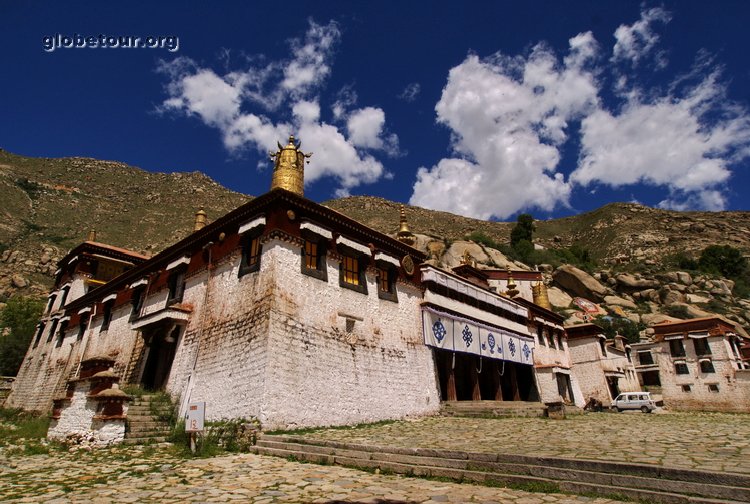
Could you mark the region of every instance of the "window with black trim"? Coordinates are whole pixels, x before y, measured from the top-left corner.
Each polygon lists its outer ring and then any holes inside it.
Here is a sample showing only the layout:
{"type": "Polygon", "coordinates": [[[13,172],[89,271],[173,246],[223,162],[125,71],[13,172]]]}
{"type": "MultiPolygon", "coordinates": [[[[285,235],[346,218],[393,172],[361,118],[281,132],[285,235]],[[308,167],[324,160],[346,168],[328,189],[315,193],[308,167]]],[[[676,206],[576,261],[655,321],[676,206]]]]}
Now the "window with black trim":
{"type": "Polygon", "coordinates": [[[307,275],[323,280],[327,280],[326,253],[326,244],[325,240],[312,237],[306,237],[304,241],[304,245],[301,252],[302,256],[301,263],[301,272],[307,275]]]}
{"type": "Polygon", "coordinates": [[[549,347],[551,348],[555,348],[555,340],[554,333],[552,329],[548,329],[547,331],[547,335],[549,339],[549,347]]]}
{"type": "Polygon", "coordinates": [[[48,336],[46,341],[47,343],[51,342],[56,332],[57,326],[58,328],[59,319],[53,319],[52,322],[48,336]]]}
{"type": "Polygon", "coordinates": [[[675,370],[676,374],[680,375],[684,375],[689,374],[689,369],[686,363],[675,363],[675,370]]]}
{"type": "Polygon", "coordinates": [[[88,326],[88,321],[87,314],[83,314],[79,324],[79,329],[78,333],[77,338],[78,341],[82,340],[84,336],[88,326]]]}
{"type": "Polygon", "coordinates": [[[396,284],[397,272],[395,268],[391,266],[380,264],[377,269],[378,273],[378,295],[380,299],[383,299],[397,302],[396,284]]]}
{"type": "Polygon", "coordinates": [[[689,385],[682,385],[681,388],[683,392],[690,392],[691,390],[691,386],[689,385]]]}
{"type": "Polygon", "coordinates": [[[69,294],[70,286],[67,286],[62,289],[62,292],[59,305],[59,309],[61,309],[65,306],[68,294],[69,294]]]}
{"type": "Polygon", "coordinates": [[[537,325],[537,337],[539,342],[541,346],[546,346],[546,339],[544,335],[544,330],[543,326],[541,324],[537,325]]]}
{"type": "Polygon", "coordinates": [[[133,290],[133,293],[131,299],[131,305],[132,309],[129,317],[129,321],[134,321],[139,315],[141,311],[145,298],[145,286],[139,286],[133,290]]]}
{"type": "Polygon", "coordinates": [[[639,351],[638,353],[637,351],[638,358],[640,365],[653,365],[654,361],[653,356],[650,351],[639,351]]]}
{"type": "Polygon", "coordinates": [[[607,356],[606,345],[606,340],[603,338],[599,338],[599,344],[602,355],[602,356],[606,357],[607,356]]]}
{"type": "Polygon", "coordinates": [[[185,277],[186,267],[183,265],[173,270],[168,277],[168,284],[169,292],[167,302],[167,306],[181,302],[183,298],[185,286],[185,277]]]}
{"type": "Polygon", "coordinates": [[[671,357],[685,357],[686,354],[683,342],[681,339],[669,340],[670,352],[671,357]]]}
{"type": "Polygon", "coordinates": [[[712,353],[709,346],[706,338],[698,338],[693,340],[694,347],[695,349],[696,355],[711,355],[712,353]]]}
{"type": "Polygon", "coordinates": [[[556,336],[556,338],[558,349],[563,349],[563,340],[562,331],[557,330],[556,332],[555,330],[556,336]]]}
{"type": "Polygon", "coordinates": [[[364,271],[364,261],[361,256],[344,254],[341,259],[339,280],[340,286],[354,290],[366,294],[367,288],[364,271]]]}
{"type": "Polygon", "coordinates": [[[700,362],[700,369],[702,373],[715,373],[715,369],[711,360],[704,360],[700,362]]]}
{"type": "Polygon", "coordinates": [[[66,321],[61,322],[60,327],[58,331],[58,335],[56,344],[56,348],[58,348],[62,346],[65,337],[65,333],[67,329],[68,323],[67,319],[66,321]]]}
{"type": "Polygon", "coordinates": [[[54,306],[57,295],[56,294],[52,294],[49,299],[47,305],[45,309],[45,313],[48,313],[52,311],[52,307],[54,306]]]}
{"type": "Polygon", "coordinates": [[[45,328],[45,324],[41,323],[38,327],[34,342],[33,347],[34,348],[38,347],[45,328]]]}
{"type": "Polygon", "coordinates": [[[259,234],[248,235],[242,237],[242,256],[238,276],[241,277],[249,273],[254,272],[259,270],[261,257],[262,248],[259,234]]]}
{"type": "Polygon", "coordinates": [[[717,393],[719,392],[719,388],[718,384],[708,384],[707,386],[709,391],[712,392],[717,393]]]}
{"type": "Polygon", "coordinates": [[[112,316],[112,311],[114,300],[112,300],[105,303],[103,307],[103,315],[102,322],[100,328],[100,332],[108,330],[111,320],[112,316]]]}
{"type": "Polygon", "coordinates": [[[632,353],[630,348],[626,348],[626,357],[628,362],[632,362],[632,353]]]}

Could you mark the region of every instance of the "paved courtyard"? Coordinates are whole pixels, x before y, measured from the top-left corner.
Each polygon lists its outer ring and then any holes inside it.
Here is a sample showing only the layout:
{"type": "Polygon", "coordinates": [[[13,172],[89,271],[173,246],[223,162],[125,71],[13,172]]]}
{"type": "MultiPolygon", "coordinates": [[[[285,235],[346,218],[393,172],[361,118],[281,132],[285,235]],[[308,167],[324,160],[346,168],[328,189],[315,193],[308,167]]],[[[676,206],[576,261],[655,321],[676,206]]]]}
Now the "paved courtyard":
{"type": "Polygon", "coordinates": [[[556,420],[535,418],[477,419],[449,417],[436,417],[349,429],[332,429],[317,431],[304,435],[311,438],[341,441],[363,444],[450,449],[470,451],[631,462],[714,471],[750,473],[750,415],[738,414],[665,412],[658,414],[645,414],[638,412],[621,413],[595,413],[571,416],[564,420],[556,420]]]}
{"type": "MultiPolygon", "coordinates": [[[[418,503],[457,502],[534,504],[616,502],[609,499],[543,493],[370,473],[341,467],[299,463],[277,458],[247,454],[227,455],[204,459],[184,459],[165,446],[124,447],[72,452],[56,450],[36,455],[23,454],[23,446],[0,446],[0,500],[6,502],[215,502],[238,501],[260,503],[289,502],[351,503],[382,502],[418,503]]],[[[589,414],[560,421],[531,418],[492,419],[432,418],[353,428],[328,429],[305,434],[311,437],[364,443],[463,449],[640,462],[673,466],[750,473],[750,416],[742,415],[668,413],[659,415],[627,414],[589,414]]]]}

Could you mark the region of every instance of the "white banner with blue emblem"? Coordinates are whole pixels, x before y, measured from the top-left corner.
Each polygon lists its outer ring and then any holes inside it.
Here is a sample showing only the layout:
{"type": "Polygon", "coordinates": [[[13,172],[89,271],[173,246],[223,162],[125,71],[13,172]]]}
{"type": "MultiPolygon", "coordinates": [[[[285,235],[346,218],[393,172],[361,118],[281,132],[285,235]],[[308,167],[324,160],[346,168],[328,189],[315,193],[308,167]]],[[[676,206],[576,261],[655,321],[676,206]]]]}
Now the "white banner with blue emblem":
{"type": "Polygon", "coordinates": [[[453,327],[454,323],[452,319],[440,316],[439,314],[424,310],[423,313],[423,326],[424,340],[425,344],[431,346],[442,349],[453,350],[453,327]]]}
{"type": "Polygon", "coordinates": [[[534,340],[530,337],[525,337],[499,328],[495,328],[450,314],[444,313],[428,307],[423,307],[422,312],[424,341],[426,345],[441,349],[474,354],[489,358],[512,361],[520,364],[533,365],[533,358],[534,340]]]}
{"type": "Polygon", "coordinates": [[[479,326],[467,322],[462,322],[454,320],[454,349],[457,351],[481,355],[480,345],[479,326]]]}

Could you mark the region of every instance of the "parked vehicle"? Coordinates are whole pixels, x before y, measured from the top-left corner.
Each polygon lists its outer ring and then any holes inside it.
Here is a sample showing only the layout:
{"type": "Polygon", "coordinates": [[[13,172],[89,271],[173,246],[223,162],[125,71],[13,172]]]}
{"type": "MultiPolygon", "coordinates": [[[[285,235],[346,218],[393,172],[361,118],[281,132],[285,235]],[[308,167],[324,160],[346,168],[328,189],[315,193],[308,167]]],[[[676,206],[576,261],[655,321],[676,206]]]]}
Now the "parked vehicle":
{"type": "Polygon", "coordinates": [[[649,413],[656,409],[656,404],[652,399],[649,392],[629,392],[627,393],[621,393],[613,402],[611,407],[617,411],[620,412],[624,410],[636,410],[640,409],[643,413],[649,413]]]}

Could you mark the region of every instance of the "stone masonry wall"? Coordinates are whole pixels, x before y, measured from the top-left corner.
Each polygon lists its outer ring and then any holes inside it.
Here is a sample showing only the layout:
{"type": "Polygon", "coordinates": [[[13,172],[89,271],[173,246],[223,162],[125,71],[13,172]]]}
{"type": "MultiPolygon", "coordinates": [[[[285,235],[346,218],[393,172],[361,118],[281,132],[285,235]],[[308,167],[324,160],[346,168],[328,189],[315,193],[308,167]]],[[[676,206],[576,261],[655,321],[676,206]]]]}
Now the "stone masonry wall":
{"type": "Polygon", "coordinates": [[[264,246],[264,254],[270,255],[277,290],[274,295],[269,334],[268,367],[261,420],[264,428],[291,428],[307,426],[340,425],[403,417],[407,415],[436,412],[439,408],[439,394],[432,353],[422,342],[420,316],[421,291],[405,284],[397,284],[398,303],[379,299],[373,271],[367,271],[367,295],[339,286],[339,262],[329,256],[327,263],[328,281],[305,275],[300,272],[300,247],[274,240],[264,246]],[[347,332],[347,318],[354,323],[353,331],[347,332]]]}

